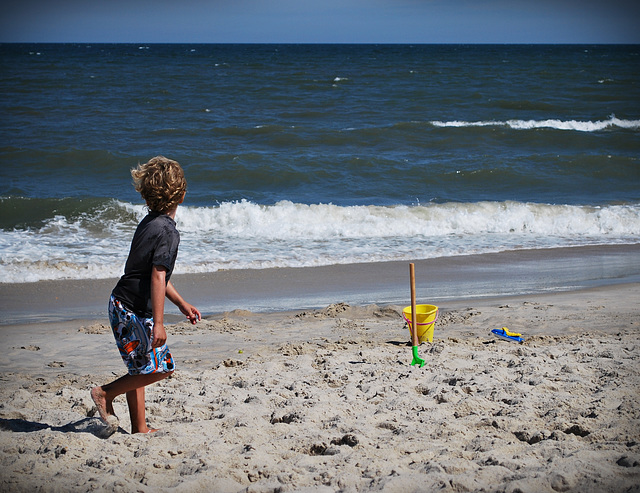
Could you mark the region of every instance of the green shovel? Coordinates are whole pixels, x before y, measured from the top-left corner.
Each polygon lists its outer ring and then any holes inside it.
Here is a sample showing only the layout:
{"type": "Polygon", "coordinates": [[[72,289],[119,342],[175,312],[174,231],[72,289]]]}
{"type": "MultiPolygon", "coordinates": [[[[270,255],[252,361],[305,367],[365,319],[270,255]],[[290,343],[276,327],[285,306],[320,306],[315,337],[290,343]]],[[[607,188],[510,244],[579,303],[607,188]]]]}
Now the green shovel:
{"type": "Polygon", "coordinates": [[[419,341],[417,331],[416,301],[415,282],[415,268],[413,263],[410,263],[410,273],[411,295],[411,325],[412,347],[413,359],[411,364],[412,366],[417,364],[421,367],[425,365],[425,360],[418,356],[418,349],[419,341]]]}

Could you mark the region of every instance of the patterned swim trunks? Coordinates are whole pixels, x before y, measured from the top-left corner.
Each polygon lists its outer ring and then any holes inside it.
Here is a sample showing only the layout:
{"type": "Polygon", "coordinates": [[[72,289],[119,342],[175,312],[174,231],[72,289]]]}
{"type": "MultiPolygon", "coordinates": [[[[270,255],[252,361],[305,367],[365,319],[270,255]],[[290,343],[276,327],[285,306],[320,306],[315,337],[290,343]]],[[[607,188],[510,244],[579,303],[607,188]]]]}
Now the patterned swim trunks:
{"type": "Polygon", "coordinates": [[[153,332],[153,319],[140,317],[126,308],[119,300],[111,296],[109,303],[109,318],[115,340],[121,356],[131,375],[172,372],[175,368],[171,353],[166,344],[157,348],[151,348],[151,343],[153,332]]]}

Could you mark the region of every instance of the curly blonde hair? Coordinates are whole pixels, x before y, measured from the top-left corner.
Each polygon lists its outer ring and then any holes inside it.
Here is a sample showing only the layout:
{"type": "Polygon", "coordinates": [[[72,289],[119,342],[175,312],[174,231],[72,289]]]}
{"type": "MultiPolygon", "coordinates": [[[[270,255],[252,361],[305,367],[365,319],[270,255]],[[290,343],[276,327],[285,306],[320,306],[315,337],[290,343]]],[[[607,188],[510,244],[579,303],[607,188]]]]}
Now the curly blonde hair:
{"type": "Polygon", "coordinates": [[[146,202],[151,211],[162,213],[167,213],[179,204],[183,199],[187,185],[183,170],[178,162],[162,156],[157,156],[131,170],[135,188],[146,202]]]}

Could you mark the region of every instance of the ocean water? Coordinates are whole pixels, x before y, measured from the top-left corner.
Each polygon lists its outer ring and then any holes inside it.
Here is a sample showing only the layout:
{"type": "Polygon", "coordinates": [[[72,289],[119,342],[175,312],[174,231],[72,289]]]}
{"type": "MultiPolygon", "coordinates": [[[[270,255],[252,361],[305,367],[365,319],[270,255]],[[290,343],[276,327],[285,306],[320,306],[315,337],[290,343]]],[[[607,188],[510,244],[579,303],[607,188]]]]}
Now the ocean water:
{"type": "Polygon", "coordinates": [[[176,272],[208,272],[226,269],[308,266],[428,258],[523,249],[640,243],[640,46],[448,45],[170,45],[2,44],[0,55],[0,282],[26,282],[46,279],[115,277],[121,274],[135,226],[146,211],[131,183],[129,169],[161,153],[182,163],[189,183],[185,204],[178,209],[177,222],[182,238],[176,272]]]}

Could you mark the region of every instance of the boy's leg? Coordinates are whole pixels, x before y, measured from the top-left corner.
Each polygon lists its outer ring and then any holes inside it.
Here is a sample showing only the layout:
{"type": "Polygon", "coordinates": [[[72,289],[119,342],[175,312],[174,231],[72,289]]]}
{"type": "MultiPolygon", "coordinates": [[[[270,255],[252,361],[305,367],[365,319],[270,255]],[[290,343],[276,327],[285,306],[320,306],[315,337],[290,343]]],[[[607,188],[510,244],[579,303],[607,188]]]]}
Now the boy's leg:
{"type": "Polygon", "coordinates": [[[147,425],[146,420],[145,397],[145,387],[141,387],[134,390],[128,391],[126,395],[131,422],[131,434],[140,433],[149,433],[157,430],[150,430],[147,425]]]}
{"type": "MultiPolygon", "coordinates": [[[[118,395],[127,394],[127,399],[129,406],[131,406],[128,393],[139,389],[156,382],[168,377],[171,373],[158,373],[134,375],[127,374],[108,384],[98,387],[94,387],[91,391],[91,395],[102,419],[105,423],[110,424],[110,416],[114,416],[113,401],[118,395]]],[[[136,397],[134,405],[137,405],[136,414],[140,412],[140,402],[136,397]]],[[[144,416],[144,391],[142,394],[142,404],[141,408],[144,416]]],[[[134,421],[132,417],[132,429],[139,425],[138,421],[134,426],[134,421]]],[[[130,416],[134,415],[130,407],[130,416]]],[[[132,433],[136,432],[132,430],[132,433]]]]}

